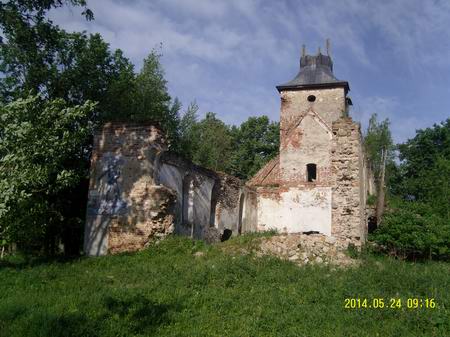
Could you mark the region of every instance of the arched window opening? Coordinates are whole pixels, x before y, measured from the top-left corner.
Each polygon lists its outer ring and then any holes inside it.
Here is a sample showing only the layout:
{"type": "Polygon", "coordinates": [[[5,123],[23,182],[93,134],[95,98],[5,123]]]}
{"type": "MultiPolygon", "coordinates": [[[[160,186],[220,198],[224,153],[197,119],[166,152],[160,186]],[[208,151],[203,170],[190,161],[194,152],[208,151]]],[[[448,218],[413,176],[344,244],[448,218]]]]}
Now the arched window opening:
{"type": "Polygon", "coordinates": [[[239,202],[239,212],[238,229],[238,234],[242,234],[243,217],[244,213],[244,194],[241,194],[239,202]]]}
{"type": "Polygon", "coordinates": [[[307,164],[307,181],[310,182],[315,182],[317,178],[317,168],[316,164],[310,163],[311,164],[307,164]]]}
{"type": "Polygon", "coordinates": [[[220,183],[216,182],[212,190],[211,195],[211,200],[210,219],[209,223],[210,227],[215,227],[217,228],[216,212],[217,205],[219,193],[220,193],[220,183]]]}

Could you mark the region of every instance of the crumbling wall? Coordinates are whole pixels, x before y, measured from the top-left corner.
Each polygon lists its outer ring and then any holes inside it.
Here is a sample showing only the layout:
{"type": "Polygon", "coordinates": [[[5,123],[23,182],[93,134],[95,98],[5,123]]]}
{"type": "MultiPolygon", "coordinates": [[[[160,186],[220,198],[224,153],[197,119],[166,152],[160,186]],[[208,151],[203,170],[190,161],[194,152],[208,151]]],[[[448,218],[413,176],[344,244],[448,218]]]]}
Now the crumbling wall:
{"type": "Polygon", "coordinates": [[[162,152],[166,150],[166,143],[160,130],[152,125],[120,124],[108,123],[95,134],[91,162],[91,166],[84,248],[86,255],[103,255],[109,252],[128,251],[143,247],[152,240],[172,232],[173,206],[176,197],[171,189],[155,187],[156,174],[159,169],[158,159],[162,152]]]}
{"type": "Polygon", "coordinates": [[[109,229],[108,252],[113,253],[128,251],[135,251],[143,248],[152,242],[163,238],[174,231],[173,221],[174,217],[173,208],[176,196],[173,191],[164,186],[157,186],[147,183],[142,179],[136,183],[136,187],[130,192],[130,197],[132,201],[132,210],[126,215],[112,218],[110,224],[109,229]]]}
{"type": "Polygon", "coordinates": [[[243,184],[239,179],[223,173],[210,170],[203,168],[172,154],[168,154],[161,157],[162,165],[160,173],[160,180],[161,184],[168,186],[174,190],[178,197],[176,208],[176,233],[183,235],[189,235],[199,239],[203,238],[205,229],[209,227],[216,227],[221,233],[226,229],[231,229],[234,233],[238,233],[239,212],[240,192],[243,184]],[[192,198],[190,207],[192,208],[192,219],[183,218],[183,207],[186,207],[186,196],[183,190],[183,186],[186,179],[192,180],[192,198]]]}
{"type": "Polygon", "coordinates": [[[256,228],[256,215],[254,191],[247,187],[237,178],[200,167],[178,156],[168,153],[164,137],[159,129],[152,125],[116,124],[107,124],[94,136],[94,146],[92,158],[85,240],[85,252],[89,255],[99,255],[140,249],[152,242],[174,232],[183,235],[187,235],[197,239],[203,239],[206,234],[209,239],[230,228],[235,235],[256,228]],[[212,232],[211,228],[218,229],[212,232]]]}
{"type": "Polygon", "coordinates": [[[350,117],[343,117],[333,123],[332,169],[334,179],[332,193],[332,235],[335,237],[345,246],[351,243],[359,247],[366,237],[367,225],[365,211],[365,188],[361,189],[361,184],[364,184],[363,169],[363,162],[360,127],[359,124],[353,122],[350,117]]]}
{"type": "Polygon", "coordinates": [[[344,266],[356,265],[356,261],[351,259],[337,240],[333,237],[317,234],[305,235],[307,234],[285,234],[283,235],[276,235],[272,237],[262,238],[259,247],[260,248],[259,255],[274,255],[293,262],[299,265],[312,264],[326,264],[344,266]]]}
{"type": "Polygon", "coordinates": [[[222,232],[226,229],[231,230],[236,235],[239,231],[239,216],[241,197],[243,197],[242,188],[243,184],[238,178],[221,173],[219,173],[220,186],[216,209],[216,227],[222,232]]]}

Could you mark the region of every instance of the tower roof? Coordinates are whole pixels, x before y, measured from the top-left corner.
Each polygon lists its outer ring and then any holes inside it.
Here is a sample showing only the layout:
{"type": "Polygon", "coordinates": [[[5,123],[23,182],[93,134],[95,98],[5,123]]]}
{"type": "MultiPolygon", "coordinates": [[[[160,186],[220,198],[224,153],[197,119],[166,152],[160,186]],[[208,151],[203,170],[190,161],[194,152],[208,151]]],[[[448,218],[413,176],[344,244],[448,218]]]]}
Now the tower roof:
{"type": "Polygon", "coordinates": [[[304,55],[304,50],[300,60],[300,71],[294,79],[284,84],[277,86],[278,91],[285,90],[306,89],[321,88],[344,87],[345,91],[349,91],[349,85],[347,81],[341,81],[336,78],[333,73],[333,63],[330,56],[321,54],[320,49],[317,55],[304,55]]]}

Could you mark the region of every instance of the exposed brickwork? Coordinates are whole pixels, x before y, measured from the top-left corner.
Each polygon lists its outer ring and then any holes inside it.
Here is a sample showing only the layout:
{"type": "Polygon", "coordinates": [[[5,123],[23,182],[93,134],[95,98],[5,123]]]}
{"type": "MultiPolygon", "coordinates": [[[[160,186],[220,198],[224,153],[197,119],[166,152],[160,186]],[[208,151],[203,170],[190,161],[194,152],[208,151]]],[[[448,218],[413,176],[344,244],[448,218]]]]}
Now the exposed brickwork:
{"type": "Polygon", "coordinates": [[[146,185],[143,181],[132,191],[130,196],[133,200],[133,209],[129,210],[128,215],[113,218],[110,225],[108,251],[114,253],[128,251],[135,251],[141,249],[150,243],[163,238],[174,231],[174,212],[173,208],[175,200],[175,194],[169,189],[163,186],[146,185]]]}
{"type": "Polygon", "coordinates": [[[239,179],[226,174],[203,168],[177,156],[166,152],[167,148],[162,132],[156,127],[148,125],[107,124],[95,136],[91,167],[91,175],[86,226],[85,250],[88,255],[101,255],[141,249],[150,243],[174,232],[199,239],[207,237],[210,241],[226,228],[232,230],[234,234],[253,227],[248,221],[255,222],[256,207],[244,207],[246,200],[251,204],[256,202],[254,191],[247,187],[239,179]],[[213,225],[217,230],[208,228],[213,225]]]}
{"type": "MultiPolygon", "coordinates": [[[[367,192],[373,189],[363,150],[359,125],[347,117],[347,82],[339,82],[329,74],[321,74],[335,82],[296,86],[279,86],[281,101],[280,132],[280,154],[267,164],[246,184],[232,176],[200,167],[167,151],[168,146],[161,131],[154,125],[108,124],[95,136],[91,167],[85,246],[87,254],[94,255],[137,250],[173,232],[215,242],[226,228],[234,233],[274,228],[290,236],[281,235],[265,241],[262,252],[271,252],[299,263],[344,260],[342,250],[347,248],[350,243],[360,247],[366,238],[367,226],[365,205],[367,192]],[[303,235],[304,232],[320,232],[320,235],[303,235]]],[[[317,60],[328,59],[316,56],[317,60]]]]}
{"type": "Polygon", "coordinates": [[[350,243],[360,246],[365,234],[361,227],[362,219],[365,219],[364,208],[364,195],[361,195],[361,191],[360,187],[363,183],[361,173],[362,158],[361,145],[361,136],[359,124],[353,122],[351,118],[347,117],[343,117],[333,123],[332,167],[334,180],[333,184],[332,203],[332,234],[342,242],[347,244],[350,243]]]}
{"type": "Polygon", "coordinates": [[[217,175],[219,178],[220,183],[220,188],[217,195],[218,199],[218,204],[220,204],[219,212],[221,208],[231,208],[235,207],[235,205],[239,203],[240,194],[244,184],[241,180],[237,178],[219,171],[217,175]]]}
{"type": "Polygon", "coordinates": [[[167,149],[166,143],[161,131],[153,125],[142,125],[114,124],[108,123],[94,136],[94,145],[91,163],[91,173],[87,217],[85,247],[87,253],[93,255],[99,255],[111,252],[132,251],[144,247],[148,242],[173,232],[174,207],[176,199],[174,192],[165,187],[156,185],[156,173],[158,169],[158,159],[162,152],[167,149]]]}

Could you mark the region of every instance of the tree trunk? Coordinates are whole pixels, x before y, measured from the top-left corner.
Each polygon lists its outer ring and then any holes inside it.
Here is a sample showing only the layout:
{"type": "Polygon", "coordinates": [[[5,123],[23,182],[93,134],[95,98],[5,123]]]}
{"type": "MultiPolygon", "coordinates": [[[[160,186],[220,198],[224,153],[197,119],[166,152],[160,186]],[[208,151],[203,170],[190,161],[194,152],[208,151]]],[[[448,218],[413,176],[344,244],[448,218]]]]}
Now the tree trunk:
{"type": "Polygon", "coordinates": [[[386,149],[382,149],[382,164],[380,177],[378,189],[377,202],[376,213],[377,223],[377,227],[381,224],[383,213],[384,215],[385,201],[385,171],[386,167],[387,153],[386,149]]]}

